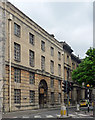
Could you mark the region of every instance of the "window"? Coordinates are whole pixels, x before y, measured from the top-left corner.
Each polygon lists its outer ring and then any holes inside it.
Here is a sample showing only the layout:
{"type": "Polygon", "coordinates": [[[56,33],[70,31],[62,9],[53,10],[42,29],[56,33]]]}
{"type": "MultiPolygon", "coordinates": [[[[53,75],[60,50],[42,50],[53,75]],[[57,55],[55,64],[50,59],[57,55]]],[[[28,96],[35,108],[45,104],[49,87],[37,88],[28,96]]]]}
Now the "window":
{"type": "Polygon", "coordinates": [[[30,103],[35,103],[35,91],[30,90],[30,103]]]}
{"type": "Polygon", "coordinates": [[[19,89],[14,89],[14,103],[19,104],[21,103],[21,90],[19,89]]]}
{"type": "Polygon", "coordinates": [[[69,56],[67,54],[67,62],[69,65],[69,56]]]}
{"type": "Polygon", "coordinates": [[[61,81],[59,79],[58,83],[59,81],[59,89],[61,89],[61,81]]]}
{"type": "Polygon", "coordinates": [[[32,45],[34,45],[34,35],[30,33],[29,34],[29,40],[32,45]]]}
{"type": "Polygon", "coordinates": [[[21,81],[21,73],[20,69],[14,68],[14,81],[18,83],[22,82],[21,81]]]}
{"type": "Polygon", "coordinates": [[[62,65],[58,64],[58,75],[61,76],[61,66],[62,65]]]}
{"type": "Polygon", "coordinates": [[[43,56],[41,56],[41,69],[44,70],[45,70],[45,57],[43,56]]]}
{"type": "Polygon", "coordinates": [[[54,56],[54,49],[55,48],[51,47],[51,56],[54,56]]]}
{"type": "Polygon", "coordinates": [[[29,78],[30,84],[34,84],[35,82],[35,73],[31,72],[30,71],[29,78]]]}
{"type": "Polygon", "coordinates": [[[42,51],[45,51],[45,42],[43,41],[41,41],[41,47],[42,51]]]}
{"type": "Polygon", "coordinates": [[[20,26],[18,24],[14,23],[14,35],[18,36],[19,38],[20,36],[20,26]]]}
{"type": "Polygon", "coordinates": [[[58,98],[58,102],[61,103],[61,93],[59,93],[58,98]]]}
{"type": "Polygon", "coordinates": [[[54,104],[54,92],[51,92],[51,104],[54,104]]]}
{"type": "Polygon", "coordinates": [[[55,79],[51,78],[51,88],[55,87],[54,86],[54,80],[55,79]]]}
{"type": "Polygon", "coordinates": [[[61,54],[58,50],[58,59],[61,60],[61,54]]]}
{"type": "Polygon", "coordinates": [[[20,62],[20,45],[16,43],[14,43],[14,59],[19,62],[20,62]]]}
{"type": "Polygon", "coordinates": [[[53,75],[54,73],[54,61],[51,60],[50,63],[50,70],[53,75]]]}
{"type": "Polygon", "coordinates": [[[30,50],[29,51],[29,62],[31,67],[34,67],[34,52],[30,50]]]}
{"type": "Polygon", "coordinates": [[[75,63],[72,63],[72,69],[75,69],[75,63]]]}

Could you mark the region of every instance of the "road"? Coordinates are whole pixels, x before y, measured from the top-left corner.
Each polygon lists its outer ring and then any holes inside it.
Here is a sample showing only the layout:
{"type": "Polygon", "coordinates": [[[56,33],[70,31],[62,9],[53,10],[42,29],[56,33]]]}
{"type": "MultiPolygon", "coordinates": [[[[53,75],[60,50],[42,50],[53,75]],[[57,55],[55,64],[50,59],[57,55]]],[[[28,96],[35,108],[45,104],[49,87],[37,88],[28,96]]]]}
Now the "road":
{"type": "MultiPolygon", "coordinates": [[[[10,113],[5,114],[4,113],[3,118],[60,118],[60,109],[40,109],[38,110],[30,110],[26,111],[14,112],[10,114],[10,113]]],[[[93,112],[91,110],[88,114],[87,109],[87,107],[81,108],[81,111],[79,112],[77,112],[75,107],[70,107],[69,110],[69,116],[71,116],[73,118],[87,118],[85,119],[89,118],[89,120],[93,118],[92,116],[93,112]]]]}

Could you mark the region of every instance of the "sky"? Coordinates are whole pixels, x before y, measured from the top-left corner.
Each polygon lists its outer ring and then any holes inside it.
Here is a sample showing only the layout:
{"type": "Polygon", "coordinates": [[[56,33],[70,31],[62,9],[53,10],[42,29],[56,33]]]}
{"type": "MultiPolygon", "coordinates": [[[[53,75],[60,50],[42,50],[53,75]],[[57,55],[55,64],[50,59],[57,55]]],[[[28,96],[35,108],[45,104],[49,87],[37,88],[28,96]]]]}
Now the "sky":
{"type": "Polygon", "coordinates": [[[68,44],[70,45],[74,52],[73,52],[76,56],[80,55],[79,56],[81,59],[85,57],[85,54],[87,50],[91,47],[93,47],[93,2],[88,0],[77,0],[77,2],[74,1],[76,0],[71,1],[71,0],[64,1],[60,0],[39,0],[8,0],[24,13],[28,16],[35,22],[50,34],[54,34],[55,38],[59,41],[64,41],[68,44]]]}

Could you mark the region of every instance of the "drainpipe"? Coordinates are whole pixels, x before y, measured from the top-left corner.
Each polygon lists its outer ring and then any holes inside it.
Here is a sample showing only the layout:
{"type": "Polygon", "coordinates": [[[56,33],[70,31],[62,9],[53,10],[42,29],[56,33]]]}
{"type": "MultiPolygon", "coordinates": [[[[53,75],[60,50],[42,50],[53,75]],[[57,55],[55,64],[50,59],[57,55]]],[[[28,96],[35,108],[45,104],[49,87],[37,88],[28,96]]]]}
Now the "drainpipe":
{"type": "Polygon", "coordinates": [[[10,13],[9,17],[8,21],[9,19],[9,110],[11,113],[11,27],[12,15],[10,13]]]}

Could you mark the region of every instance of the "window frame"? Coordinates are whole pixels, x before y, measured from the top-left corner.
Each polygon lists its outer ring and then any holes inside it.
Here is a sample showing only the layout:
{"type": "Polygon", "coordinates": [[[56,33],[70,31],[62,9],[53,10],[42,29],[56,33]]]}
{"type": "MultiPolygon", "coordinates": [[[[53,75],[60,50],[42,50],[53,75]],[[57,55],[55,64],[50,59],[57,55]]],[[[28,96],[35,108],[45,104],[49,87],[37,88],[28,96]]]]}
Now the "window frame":
{"type": "Polygon", "coordinates": [[[43,56],[41,56],[41,70],[44,70],[45,72],[45,57],[43,56]]]}
{"type": "Polygon", "coordinates": [[[45,43],[42,39],[41,42],[41,50],[45,52],[45,43]]]}
{"type": "Polygon", "coordinates": [[[54,73],[54,61],[50,60],[50,71],[53,75],[54,73]]]}
{"type": "Polygon", "coordinates": [[[35,84],[35,73],[34,72],[30,72],[29,75],[29,83],[31,84],[35,84]],[[33,77],[31,77],[32,74],[33,77]]]}
{"type": "Polygon", "coordinates": [[[35,44],[35,38],[33,34],[29,32],[29,43],[33,45],[35,44]]]}
{"type": "Polygon", "coordinates": [[[16,104],[20,104],[21,102],[21,89],[14,89],[14,103],[16,104]]]}
{"type": "Polygon", "coordinates": [[[29,65],[32,67],[36,66],[35,65],[35,52],[31,50],[29,50],[29,65]]]}
{"type": "Polygon", "coordinates": [[[31,90],[29,92],[29,102],[33,104],[35,103],[35,91],[31,90]],[[34,94],[31,94],[32,93],[34,94]],[[34,96],[34,97],[33,98],[33,96],[34,96]]]}
{"type": "Polygon", "coordinates": [[[14,35],[17,35],[15,36],[20,37],[21,35],[21,26],[18,24],[14,22],[14,35]]]}
{"type": "Polygon", "coordinates": [[[51,56],[54,56],[54,49],[55,48],[51,47],[51,56]]]}
{"type": "Polygon", "coordinates": [[[14,60],[18,62],[22,61],[21,60],[21,48],[20,44],[19,44],[15,42],[14,43],[14,60]]]}
{"type": "Polygon", "coordinates": [[[19,83],[21,83],[21,70],[17,68],[14,68],[14,82],[19,83]],[[18,77],[18,75],[19,75],[19,76],[18,77]]]}

